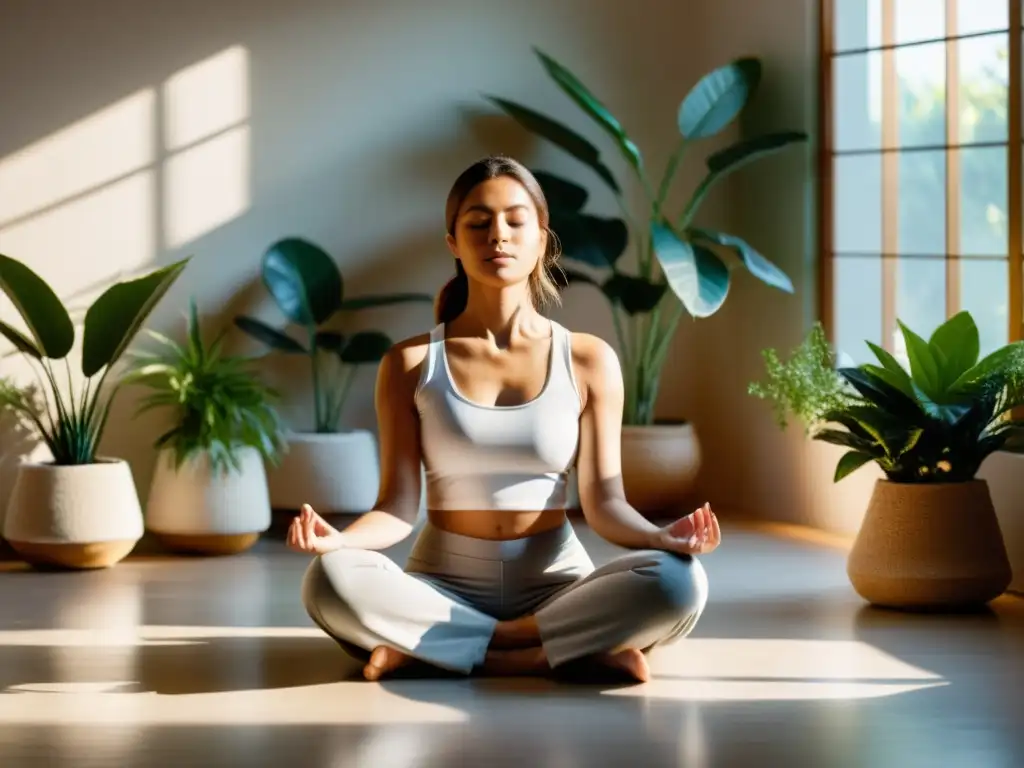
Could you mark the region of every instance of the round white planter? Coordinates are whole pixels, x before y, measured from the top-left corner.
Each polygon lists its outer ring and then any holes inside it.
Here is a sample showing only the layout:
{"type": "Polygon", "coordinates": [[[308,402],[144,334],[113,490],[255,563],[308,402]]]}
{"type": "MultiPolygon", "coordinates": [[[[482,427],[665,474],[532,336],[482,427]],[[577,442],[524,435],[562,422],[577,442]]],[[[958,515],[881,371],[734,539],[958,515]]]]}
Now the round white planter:
{"type": "Polygon", "coordinates": [[[207,456],[203,454],[189,459],[176,469],[171,450],[160,451],[152,480],[146,510],[146,528],[156,536],[165,547],[173,550],[213,555],[237,553],[249,549],[269,527],[271,522],[271,508],[263,459],[255,449],[247,448],[239,453],[241,469],[224,472],[214,471],[207,456]]]}
{"type": "Polygon", "coordinates": [[[372,509],[379,491],[379,464],[376,438],[372,432],[364,429],[340,433],[288,433],[287,438],[288,448],[278,467],[267,467],[271,503],[274,509],[295,510],[308,503],[319,513],[365,513],[372,509]]]}
{"type": "Polygon", "coordinates": [[[94,464],[66,466],[34,462],[23,462],[19,467],[4,521],[3,536],[17,553],[30,564],[84,569],[110,567],[130,553],[144,533],[143,516],[131,469],[124,460],[101,458],[94,464]]]}

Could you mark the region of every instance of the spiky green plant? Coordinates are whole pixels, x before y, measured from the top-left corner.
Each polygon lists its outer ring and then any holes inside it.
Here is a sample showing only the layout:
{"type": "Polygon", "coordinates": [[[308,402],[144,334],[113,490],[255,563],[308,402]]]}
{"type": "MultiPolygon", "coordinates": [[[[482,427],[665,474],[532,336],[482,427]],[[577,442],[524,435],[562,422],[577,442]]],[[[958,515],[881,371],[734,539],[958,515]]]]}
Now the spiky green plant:
{"type": "Polygon", "coordinates": [[[879,363],[837,369],[835,356],[819,323],[785,362],[773,348],[763,351],[768,381],[751,383],[749,393],[771,402],[779,425],[785,429],[790,415],[800,420],[811,438],[848,448],[837,464],[833,480],[837,482],[869,462],[877,463],[889,480],[906,483],[961,482],[973,479],[986,458],[996,451],[1021,452],[1024,447],[1024,421],[1014,420],[1010,412],[1024,404],[1024,341],[1006,345],[980,359],[980,341],[977,327],[969,312],[961,311],[939,326],[927,340],[899,322],[909,358],[909,371],[889,352],[867,341],[879,363]]]}
{"type": "Polygon", "coordinates": [[[183,271],[189,260],[184,259],[139,278],[114,284],[103,292],[85,314],[80,370],[85,378],[84,385],[76,389],[68,357],[75,342],[75,329],[67,308],[43,279],[22,262],[0,254],[0,287],[11,300],[29,330],[29,336],[0,321],[0,334],[31,362],[39,383],[39,391],[8,384],[0,389],[0,406],[11,409],[30,422],[50,451],[56,465],[81,465],[95,463],[97,450],[103,435],[112,403],[122,382],[111,373],[159,301],[183,271]],[[60,385],[56,368],[58,361],[64,363],[67,391],[60,385]]]}
{"type": "Polygon", "coordinates": [[[224,331],[207,346],[204,342],[196,304],[191,301],[186,342],[179,343],[156,331],[148,331],[148,335],[162,346],[158,351],[134,354],[133,368],[125,380],[140,384],[154,391],[139,404],[139,413],[157,409],[169,409],[173,414],[174,425],[155,440],[155,448],[172,450],[176,469],[200,455],[208,456],[213,471],[224,472],[241,470],[241,449],[255,448],[264,459],[276,464],[283,449],[283,429],[274,405],[280,396],[276,391],[262,383],[247,358],[223,354],[224,331]]]}

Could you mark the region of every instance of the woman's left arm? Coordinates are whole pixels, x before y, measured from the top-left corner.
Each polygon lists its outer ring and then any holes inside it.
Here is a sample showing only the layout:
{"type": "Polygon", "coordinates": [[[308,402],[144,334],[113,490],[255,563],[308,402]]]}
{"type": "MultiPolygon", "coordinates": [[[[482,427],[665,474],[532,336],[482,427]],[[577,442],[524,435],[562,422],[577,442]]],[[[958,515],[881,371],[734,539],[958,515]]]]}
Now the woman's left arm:
{"type": "Polygon", "coordinates": [[[614,349],[604,340],[588,334],[573,333],[574,360],[580,389],[585,398],[580,421],[580,441],[577,462],[579,493],[584,516],[588,524],[599,536],[616,545],[631,549],[662,549],[688,554],[707,553],[716,547],[721,539],[718,524],[708,505],[665,527],[658,527],[640,514],[626,501],[621,468],[621,429],[624,404],[624,389],[621,367],[614,349]]]}

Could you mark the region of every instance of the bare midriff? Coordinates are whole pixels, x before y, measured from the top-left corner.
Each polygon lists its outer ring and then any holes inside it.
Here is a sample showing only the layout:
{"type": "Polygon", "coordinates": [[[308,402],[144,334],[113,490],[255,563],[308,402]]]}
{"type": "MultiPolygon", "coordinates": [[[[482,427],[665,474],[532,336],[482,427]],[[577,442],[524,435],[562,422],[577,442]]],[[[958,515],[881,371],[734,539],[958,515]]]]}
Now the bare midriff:
{"type": "Polygon", "coordinates": [[[428,510],[427,515],[431,524],[441,530],[463,536],[489,540],[512,540],[542,533],[555,529],[563,525],[566,519],[565,509],[553,509],[540,511],[452,510],[428,510]]]}

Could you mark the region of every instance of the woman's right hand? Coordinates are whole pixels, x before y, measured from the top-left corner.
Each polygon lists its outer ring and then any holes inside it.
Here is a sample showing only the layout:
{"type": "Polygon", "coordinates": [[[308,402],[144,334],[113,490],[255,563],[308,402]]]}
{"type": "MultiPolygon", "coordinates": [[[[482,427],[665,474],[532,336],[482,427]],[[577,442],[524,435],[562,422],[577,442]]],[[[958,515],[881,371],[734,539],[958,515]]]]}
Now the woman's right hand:
{"type": "Polygon", "coordinates": [[[303,505],[298,516],[292,520],[288,531],[287,540],[288,547],[295,551],[307,554],[322,555],[338,549],[342,547],[341,534],[331,526],[308,505],[303,505]]]}

